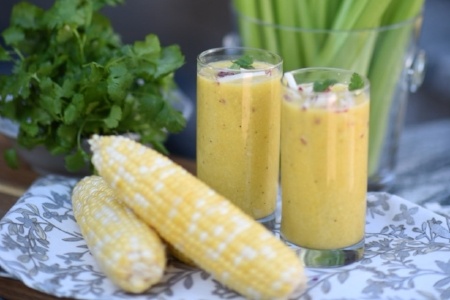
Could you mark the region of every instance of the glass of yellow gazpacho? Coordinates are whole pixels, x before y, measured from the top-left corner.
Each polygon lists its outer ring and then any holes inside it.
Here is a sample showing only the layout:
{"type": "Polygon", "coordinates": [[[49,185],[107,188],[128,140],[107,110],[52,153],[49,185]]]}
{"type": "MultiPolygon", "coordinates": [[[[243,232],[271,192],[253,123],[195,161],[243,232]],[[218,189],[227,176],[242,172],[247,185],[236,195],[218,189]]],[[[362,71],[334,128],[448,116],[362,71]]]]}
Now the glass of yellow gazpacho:
{"type": "Polygon", "coordinates": [[[203,181],[243,210],[250,216],[268,227],[274,225],[279,173],[280,121],[280,110],[282,63],[281,57],[265,50],[246,48],[219,48],[204,51],[197,58],[197,176],[203,181]]]}
{"type": "Polygon", "coordinates": [[[325,267],[346,265],[360,259],[363,255],[364,244],[367,182],[369,107],[369,83],[367,78],[347,70],[327,68],[307,68],[284,73],[283,81],[283,96],[281,107],[281,183],[282,205],[281,238],[293,247],[298,247],[306,266],[325,267]]]}

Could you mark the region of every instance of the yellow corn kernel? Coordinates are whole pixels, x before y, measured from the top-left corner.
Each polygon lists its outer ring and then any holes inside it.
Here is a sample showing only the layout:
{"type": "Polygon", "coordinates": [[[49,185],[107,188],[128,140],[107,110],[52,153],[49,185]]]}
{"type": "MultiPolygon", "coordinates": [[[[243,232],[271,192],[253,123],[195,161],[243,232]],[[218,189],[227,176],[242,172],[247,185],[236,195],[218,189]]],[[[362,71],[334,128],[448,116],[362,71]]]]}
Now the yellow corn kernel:
{"type": "Polygon", "coordinates": [[[177,249],[178,248],[173,247],[170,243],[166,243],[166,244],[169,256],[170,255],[177,260],[189,266],[193,267],[197,267],[195,263],[188,257],[182,252],[177,249]]]}
{"type": "Polygon", "coordinates": [[[78,224],[89,249],[100,268],[112,282],[127,292],[138,293],[143,292],[162,279],[166,264],[165,247],[161,240],[154,230],[141,220],[127,207],[117,200],[113,191],[100,176],[88,176],[79,181],[74,188],[72,194],[72,200],[74,216],[78,224]]]}
{"type": "Polygon", "coordinates": [[[303,288],[306,282],[302,263],[296,254],[267,230],[205,184],[166,157],[143,145],[121,136],[110,136],[102,137],[95,135],[89,140],[93,154],[92,162],[102,177],[116,192],[120,200],[130,207],[146,222],[159,233],[161,237],[183,253],[197,265],[213,275],[216,279],[250,299],[286,299],[294,290],[303,288]]]}

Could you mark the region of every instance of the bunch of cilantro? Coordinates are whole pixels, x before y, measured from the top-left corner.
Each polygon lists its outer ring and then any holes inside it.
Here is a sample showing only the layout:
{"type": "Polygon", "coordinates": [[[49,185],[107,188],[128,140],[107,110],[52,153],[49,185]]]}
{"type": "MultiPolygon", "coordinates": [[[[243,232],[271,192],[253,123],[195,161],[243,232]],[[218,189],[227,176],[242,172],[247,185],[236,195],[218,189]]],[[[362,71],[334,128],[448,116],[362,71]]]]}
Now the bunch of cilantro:
{"type": "MultiPolygon", "coordinates": [[[[1,35],[7,48],[0,47],[0,60],[13,62],[12,74],[0,76],[0,116],[15,121],[19,126],[18,145],[27,149],[42,145],[55,155],[61,154],[65,156],[65,167],[72,172],[86,166],[90,155],[81,143],[93,134],[137,134],[141,142],[152,145],[157,150],[166,153],[164,142],[169,132],[178,132],[184,128],[186,122],[181,113],[175,110],[167,96],[169,91],[175,87],[173,73],[184,64],[184,57],[177,45],[162,47],[157,36],[153,34],[146,36],[144,41],[138,41],[131,45],[123,45],[119,37],[114,31],[109,20],[98,11],[106,5],[117,5],[124,0],[56,0],[47,11],[24,1],[14,6],[9,26],[1,35]]],[[[17,157],[12,149],[4,156],[11,167],[16,163],[17,157]]]]}

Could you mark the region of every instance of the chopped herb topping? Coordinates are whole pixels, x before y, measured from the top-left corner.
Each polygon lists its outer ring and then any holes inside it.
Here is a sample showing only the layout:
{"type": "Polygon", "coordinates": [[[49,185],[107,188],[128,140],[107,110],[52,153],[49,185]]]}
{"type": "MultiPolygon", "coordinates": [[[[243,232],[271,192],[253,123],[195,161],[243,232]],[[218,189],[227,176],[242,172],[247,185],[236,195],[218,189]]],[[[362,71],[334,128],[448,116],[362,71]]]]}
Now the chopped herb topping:
{"type": "Polygon", "coordinates": [[[349,87],[349,91],[351,91],[363,88],[364,86],[364,81],[362,77],[357,73],[353,73],[351,78],[350,81],[349,87]]]}
{"type": "Polygon", "coordinates": [[[241,69],[239,68],[248,69],[254,69],[254,67],[252,66],[254,59],[253,61],[253,57],[247,54],[240,57],[240,58],[234,61],[231,62],[233,63],[230,68],[231,69],[241,69]]]}
{"type": "Polygon", "coordinates": [[[318,81],[314,82],[313,87],[313,91],[316,92],[323,92],[329,90],[330,86],[335,85],[333,84],[337,83],[337,80],[331,79],[324,79],[326,80],[318,81]]]}

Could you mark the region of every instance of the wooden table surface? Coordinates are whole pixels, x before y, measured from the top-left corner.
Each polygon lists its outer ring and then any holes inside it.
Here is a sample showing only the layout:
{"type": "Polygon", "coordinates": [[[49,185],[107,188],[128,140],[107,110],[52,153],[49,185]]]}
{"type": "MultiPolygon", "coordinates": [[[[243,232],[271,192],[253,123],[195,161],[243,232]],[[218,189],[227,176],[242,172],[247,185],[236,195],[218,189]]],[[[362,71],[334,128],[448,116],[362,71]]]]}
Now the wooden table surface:
{"type": "MultiPolygon", "coordinates": [[[[27,164],[22,162],[18,170],[12,170],[6,165],[3,159],[3,153],[5,149],[12,145],[11,140],[0,134],[0,219],[4,216],[28,187],[32,184],[34,180],[38,178],[39,174],[35,173],[27,164]]],[[[21,281],[13,279],[0,277],[0,300],[45,300],[68,299],[66,298],[59,298],[36,291],[25,286],[21,281]]],[[[172,159],[184,167],[190,172],[195,173],[195,163],[192,161],[184,158],[172,157],[172,159]]]]}

